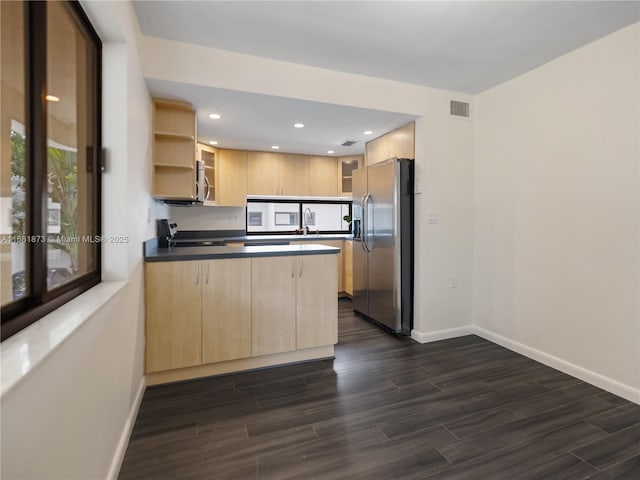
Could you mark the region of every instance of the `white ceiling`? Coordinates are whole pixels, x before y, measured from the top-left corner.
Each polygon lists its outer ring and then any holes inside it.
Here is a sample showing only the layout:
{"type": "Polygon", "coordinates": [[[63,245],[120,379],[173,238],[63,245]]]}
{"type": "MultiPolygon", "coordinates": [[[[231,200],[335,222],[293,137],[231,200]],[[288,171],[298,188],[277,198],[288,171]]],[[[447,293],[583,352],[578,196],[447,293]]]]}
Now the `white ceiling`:
{"type": "MultiPolygon", "coordinates": [[[[498,1],[250,1],[140,1],[133,2],[143,34],[269,58],[472,94],[476,94],[521,74],[579,47],[640,20],[640,1],[548,1],[526,2],[498,1]]],[[[267,150],[273,144],[281,144],[281,151],[321,154],[330,149],[345,155],[336,145],[348,139],[359,140],[347,153],[362,153],[363,129],[374,129],[373,137],[411,120],[409,116],[386,112],[380,112],[216,89],[210,89],[148,80],[152,95],[189,100],[198,110],[199,136],[202,140],[217,139],[223,147],[267,150]],[[205,116],[210,109],[228,112],[216,125],[205,116]],[[297,132],[290,126],[298,120],[309,126],[297,132]]]]}

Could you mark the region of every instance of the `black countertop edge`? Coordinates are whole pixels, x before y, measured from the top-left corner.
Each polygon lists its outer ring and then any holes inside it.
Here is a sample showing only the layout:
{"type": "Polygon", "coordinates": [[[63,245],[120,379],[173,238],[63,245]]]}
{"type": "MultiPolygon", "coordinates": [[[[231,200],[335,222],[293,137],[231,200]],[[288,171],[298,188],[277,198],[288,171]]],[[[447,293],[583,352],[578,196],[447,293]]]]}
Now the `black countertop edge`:
{"type": "Polygon", "coordinates": [[[278,243],[284,241],[311,241],[320,242],[324,240],[353,240],[352,234],[321,234],[317,235],[313,234],[305,235],[249,235],[232,237],[230,236],[208,236],[190,237],[184,236],[180,237],[176,236],[173,240],[178,244],[195,240],[204,241],[246,242],[247,243],[258,242],[262,244],[270,242],[278,243]]]}
{"type": "Polygon", "coordinates": [[[311,245],[285,245],[263,246],[229,247],[225,246],[200,247],[175,247],[170,249],[166,248],[158,248],[148,253],[144,258],[145,262],[181,261],[232,258],[287,256],[330,254],[336,254],[340,252],[339,248],[322,245],[313,244],[311,245]]]}
{"type": "Polygon", "coordinates": [[[176,233],[174,240],[179,240],[183,239],[187,240],[196,239],[214,239],[216,240],[230,238],[244,238],[246,235],[246,230],[242,229],[243,230],[183,230],[176,233]]]}

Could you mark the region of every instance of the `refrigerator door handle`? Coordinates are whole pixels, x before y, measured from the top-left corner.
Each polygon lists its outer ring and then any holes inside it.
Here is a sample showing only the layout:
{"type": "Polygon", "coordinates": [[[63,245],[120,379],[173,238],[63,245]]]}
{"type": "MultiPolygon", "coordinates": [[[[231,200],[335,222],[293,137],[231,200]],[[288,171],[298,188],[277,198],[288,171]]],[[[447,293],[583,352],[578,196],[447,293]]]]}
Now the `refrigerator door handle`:
{"type": "Polygon", "coordinates": [[[366,252],[365,241],[365,237],[364,239],[365,233],[365,204],[366,194],[362,196],[360,202],[361,222],[359,235],[360,239],[360,245],[362,249],[366,252]]]}
{"type": "Polygon", "coordinates": [[[362,216],[363,221],[362,230],[362,241],[363,247],[366,252],[371,252],[368,241],[368,233],[369,225],[368,210],[369,200],[371,199],[371,195],[368,193],[363,197],[362,216]]]}

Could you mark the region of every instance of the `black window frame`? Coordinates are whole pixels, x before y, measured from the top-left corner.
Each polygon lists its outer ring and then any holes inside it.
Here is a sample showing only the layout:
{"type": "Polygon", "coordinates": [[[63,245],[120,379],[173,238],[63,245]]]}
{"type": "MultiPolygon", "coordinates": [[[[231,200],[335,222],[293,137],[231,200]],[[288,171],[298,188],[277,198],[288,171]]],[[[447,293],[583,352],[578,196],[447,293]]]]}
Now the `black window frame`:
{"type": "MultiPolygon", "coordinates": [[[[8,338],[101,282],[102,253],[101,245],[102,189],[101,162],[102,146],[102,42],[78,1],[63,2],[94,49],[95,59],[92,81],[95,95],[92,99],[94,116],[92,125],[95,144],[89,147],[87,153],[87,170],[93,172],[92,201],[96,208],[93,218],[93,230],[96,236],[95,249],[95,269],[51,290],[47,291],[47,242],[30,242],[26,262],[26,268],[29,287],[26,296],[1,307],[1,340],[8,338]]],[[[47,90],[46,76],[47,72],[47,1],[24,1],[25,58],[26,136],[25,156],[28,160],[26,172],[27,214],[26,236],[37,239],[47,237],[47,102],[45,98],[47,90]]]]}
{"type": "MultiPolygon", "coordinates": [[[[296,235],[295,231],[288,230],[268,231],[248,231],[248,207],[249,203],[277,203],[298,204],[298,221],[297,230],[303,230],[303,204],[331,204],[348,205],[348,215],[352,218],[353,201],[349,199],[339,200],[337,199],[327,200],[307,198],[294,199],[288,198],[277,199],[271,198],[248,198],[245,210],[245,231],[247,236],[288,235],[296,235]]],[[[348,230],[318,230],[318,234],[325,234],[348,235],[352,233],[352,222],[350,222],[348,230]]],[[[314,229],[313,233],[317,232],[314,229]]]]}

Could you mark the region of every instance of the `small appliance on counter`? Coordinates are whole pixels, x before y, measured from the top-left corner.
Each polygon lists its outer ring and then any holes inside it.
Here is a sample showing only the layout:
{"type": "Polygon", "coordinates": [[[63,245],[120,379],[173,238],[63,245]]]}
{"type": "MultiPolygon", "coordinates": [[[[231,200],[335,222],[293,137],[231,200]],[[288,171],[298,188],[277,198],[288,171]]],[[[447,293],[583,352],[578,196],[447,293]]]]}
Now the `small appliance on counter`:
{"type": "Polygon", "coordinates": [[[177,224],[172,222],[168,219],[158,219],[157,222],[158,248],[171,248],[175,246],[174,238],[177,232],[177,224]]]}

